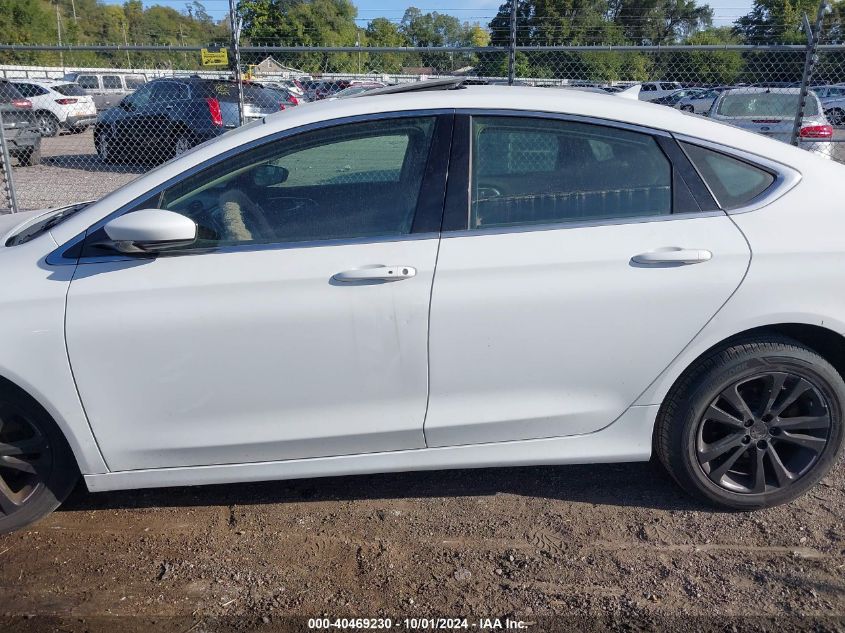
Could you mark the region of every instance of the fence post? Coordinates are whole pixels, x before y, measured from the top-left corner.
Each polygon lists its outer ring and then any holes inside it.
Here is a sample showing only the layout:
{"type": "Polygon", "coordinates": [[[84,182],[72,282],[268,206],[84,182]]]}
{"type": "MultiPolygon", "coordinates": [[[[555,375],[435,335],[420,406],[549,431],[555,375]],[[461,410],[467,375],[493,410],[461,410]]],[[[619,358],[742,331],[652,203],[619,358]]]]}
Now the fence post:
{"type": "Polygon", "coordinates": [[[830,7],[830,0],[820,0],[814,24],[810,24],[806,14],[802,18],[807,37],[807,46],[796,114],[790,141],[791,145],[798,146],[800,130],[810,83],[815,65],[817,61],[817,46],[821,34],[823,17],[830,7]]]}
{"type": "Polygon", "coordinates": [[[241,24],[237,13],[236,0],[229,0],[231,30],[232,38],[232,45],[234,60],[234,72],[238,90],[239,112],[239,125],[244,125],[244,98],[239,41],[240,35],[241,24]]]}
{"type": "Polygon", "coordinates": [[[509,59],[508,60],[508,85],[513,85],[515,76],[516,51],[517,17],[517,0],[511,0],[510,15],[509,59]]]}
{"type": "Polygon", "coordinates": [[[11,213],[17,213],[17,208],[16,197],[14,185],[12,169],[4,130],[2,112],[0,112],[0,161],[2,161],[2,192],[2,199],[0,199],[0,209],[3,205],[7,204],[11,213]]]}

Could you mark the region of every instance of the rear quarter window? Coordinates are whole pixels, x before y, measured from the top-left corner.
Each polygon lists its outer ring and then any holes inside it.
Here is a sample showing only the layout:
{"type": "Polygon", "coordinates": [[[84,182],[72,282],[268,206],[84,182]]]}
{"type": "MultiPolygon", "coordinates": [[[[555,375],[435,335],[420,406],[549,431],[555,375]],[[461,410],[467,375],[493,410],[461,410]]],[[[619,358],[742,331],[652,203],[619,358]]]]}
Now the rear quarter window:
{"type": "Polygon", "coordinates": [[[776,177],[770,172],[760,167],[731,156],[700,146],[682,142],[684,150],[697,170],[712,192],[722,209],[730,210],[745,206],[772,186],[776,177]]]}

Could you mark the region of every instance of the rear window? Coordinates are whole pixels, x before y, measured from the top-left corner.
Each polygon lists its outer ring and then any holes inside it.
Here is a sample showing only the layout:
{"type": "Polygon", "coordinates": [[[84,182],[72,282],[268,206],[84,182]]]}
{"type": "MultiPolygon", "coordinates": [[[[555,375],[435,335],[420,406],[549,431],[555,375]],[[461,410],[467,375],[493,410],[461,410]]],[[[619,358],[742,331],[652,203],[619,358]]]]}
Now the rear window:
{"type": "Polygon", "coordinates": [[[18,99],[23,99],[23,95],[18,91],[16,87],[9,82],[5,81],[0,81],[0,103],[9,103],[13,100],[18,99]]]}
{"type": "MultiPolygon", "coordinates": [[[[277,108],[279,103],[279,94],[272,90],[253,85],[244,85],[243,88],[245,103],[262,107],[277,108]]],[[[208,82],[207,86],[208,96],[213,96],[222,102],[237,103],[239,100],[238,87],[235,82],[224,82],[208,82]]]]}
{"type": "Polygon", "coordinates": [[[61,94],[67,96],[85,96],[86,94],[84,90],[78,85],[74,84],[61,84],[52,86],[52,89],[61,94]]]}
{"type": "Polygon", "coordinates": [[[692,162],[713,193],[721,207],[728,210],[743,206],[768,189],[774,183],[774,175],[766,170],[736,158],[699,146],[681,142],[683,147],[692,162]]]}
{"type": "MultiPolygon", "coordinates": [[[[722,116],[733,117],[763,116],[794,117],[798,107],[798,94],[794,92],[762,92],[744,93],[727,93],[719,103],[717,113],[722,116]]],[[[804,112],[805,116],[815,116],[819,114],[817,98],[807,96],[804,112]]]]}

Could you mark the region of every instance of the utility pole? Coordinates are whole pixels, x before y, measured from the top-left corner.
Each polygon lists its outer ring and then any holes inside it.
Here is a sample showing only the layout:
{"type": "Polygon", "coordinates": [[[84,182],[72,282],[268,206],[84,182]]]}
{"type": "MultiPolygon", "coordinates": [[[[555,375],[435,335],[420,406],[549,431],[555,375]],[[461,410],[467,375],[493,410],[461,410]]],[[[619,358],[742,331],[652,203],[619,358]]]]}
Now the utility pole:
{"type": "Polygon", "coordinates": [[[799,138],[810,82],[817,59],[817,46],[821,36],[822,24],[825,13],[831,12],[830,0],[820,0],[815,21],[812,26],[805,12],[803,16],[803,25],[807,38],[807,46],[801,84],[799,92],[798,104],[790,141],[793,146],[799,146],[799,138]]]}
{"type": "MultiPolygon", "coordinates": [[[[62,46],[62,37],[61,20],[60,11],[59,7],[58,0],[56,0],[55,4],[56,10],[57,30],[58,40],[58,44],[60,48],[62,46]]],[[[65,70],[64,59],[63,51],[60,49],[60,65],[63,71],[65,70]]]]}
{"type": "Polygon", "coordinates": [[[78,24],[78,18],[75,6],[75,0],[71,0],[73,18],[75,23],[78,24]]]}
{"type": "Polygon", "coordinates": [[[513,85],[515,76],[517,23],[517,0],[511,0],[509,52],[508,67],[508,85],[513,85]]]}
{"type": "Polygon", "coordinates": [[[357,28],[356,37],[356,42],[355,46],[359,48],[357,56],[358,60],[358,75],[360,78],[361,72],[361,53],[360,49],[361,43],[360,34],[361,36],[361,30],[357,28]]]}
{"type": "Polygon", "coordinates": [[[231,27],[232,45],[234,60],[234,70],[238,88],[239,104],[239,123],[242,127],[244,123],[244,98],[243,85],[241,73],[241,64],[239,43],[239,39],[241,27],[241,22],[237,14],[236,5],[235,0],[229,0],[230,23],[231,27]]]}
{"type": "Polygon", "coordinates": [[[126,27],[126,23],[123,21],[121,21],[123,36],[125,45],[127,48],[126,53],[128,69],[132,70],[130,55],[128,48],[128,40],[126,27]]]}

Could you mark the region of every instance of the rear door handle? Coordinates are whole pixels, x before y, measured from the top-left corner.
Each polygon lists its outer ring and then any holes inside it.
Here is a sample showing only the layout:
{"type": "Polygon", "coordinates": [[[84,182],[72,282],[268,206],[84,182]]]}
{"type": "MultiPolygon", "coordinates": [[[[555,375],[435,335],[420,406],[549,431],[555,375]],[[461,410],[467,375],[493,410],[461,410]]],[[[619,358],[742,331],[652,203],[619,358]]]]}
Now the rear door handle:
{"type": "Polygon", "coordinates": [[[345,283],[351,283],[363,281],[397,281],[414,277],[417,273],[416,269],[410,266],[402,265],[378,265],[350,270],[338,273],[333,276],[334,280],[345,283]]]}
{"type": "Polygon", "coordinates": [[[712,251],[701,249],[685,249],[677,247],[669,247],[635,255],[631,261],[637,264],[650,266],[669,265],[687,265],[701,263],[708,261],[712,259],[712,251]]]}

